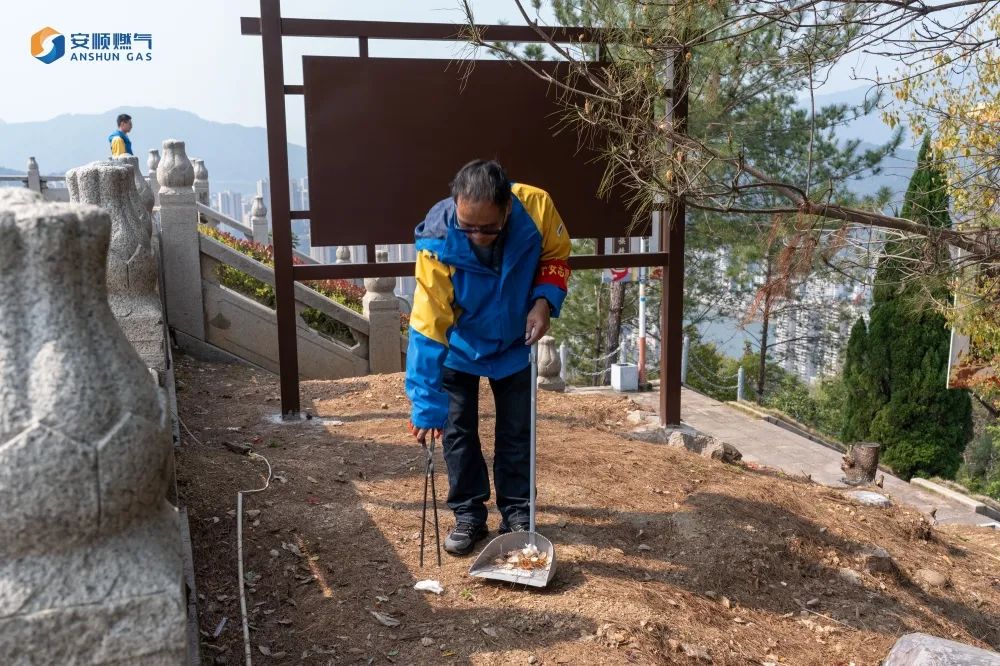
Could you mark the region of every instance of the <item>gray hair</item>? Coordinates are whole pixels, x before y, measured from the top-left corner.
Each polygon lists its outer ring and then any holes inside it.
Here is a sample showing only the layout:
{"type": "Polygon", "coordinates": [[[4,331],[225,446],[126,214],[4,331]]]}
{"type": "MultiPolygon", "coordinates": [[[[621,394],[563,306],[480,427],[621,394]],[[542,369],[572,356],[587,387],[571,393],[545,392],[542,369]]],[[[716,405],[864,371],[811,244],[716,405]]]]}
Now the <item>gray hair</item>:
{"type": "Polygon", "coordinates": [[[452,197],[457,201],[459,197],[472,202],[490,201],[501,209],[505,209],[511,197],[510,185],[503,167],[495,160],[487,160],[477,159],[466,164],[458,171],[450,185],[452,197]]]}

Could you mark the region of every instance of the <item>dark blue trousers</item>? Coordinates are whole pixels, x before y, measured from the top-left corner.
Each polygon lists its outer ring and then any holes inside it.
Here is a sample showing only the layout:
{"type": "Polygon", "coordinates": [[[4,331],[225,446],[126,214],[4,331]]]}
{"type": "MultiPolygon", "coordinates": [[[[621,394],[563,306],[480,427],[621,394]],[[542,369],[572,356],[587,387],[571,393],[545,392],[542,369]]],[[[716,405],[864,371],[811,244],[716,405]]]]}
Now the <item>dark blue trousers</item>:
{"type": "MultiPolygon", "coordinates": [[[[487,517],[486,501],[490,498],[490,485],[486,462],[483,456],[479,434],[479,393],[480,377],[444,368],[443,387],[449,396],[449,413],[443,436],[443,454],[448,469],[449,485],[448,504],[458,521],[485,524],[487,517]]],[[[530,366],[508,377],[490,381],[496,408],[496,423],[493,472],[497,507],[507,524],[529,521],[530,461],[530,387],[531,377],[530,366]]]]}

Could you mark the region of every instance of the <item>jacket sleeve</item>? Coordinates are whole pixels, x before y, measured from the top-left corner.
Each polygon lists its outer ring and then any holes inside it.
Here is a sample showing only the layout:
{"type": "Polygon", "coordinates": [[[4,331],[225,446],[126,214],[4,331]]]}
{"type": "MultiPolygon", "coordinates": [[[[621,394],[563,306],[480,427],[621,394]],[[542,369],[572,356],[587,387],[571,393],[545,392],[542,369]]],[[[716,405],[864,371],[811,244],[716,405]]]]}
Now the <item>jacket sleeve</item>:
{"type": "Polygon", "coordinates": [[[126,150],[124,140],[119,136],[114,136],[111,141],[111,155],[114,157],[118,157],[126,154],[126,150]]]}
{"type": "Polygon", "coordinates": [[[535,221],[542,238],[542,244],[540,260],[530,297],[531,301],[544,297],[551,304],[552,316],[558,317],[567,292],[570,273],[568,259],[571,253],[571,241],[567,230],[550,196],[543,190],[525,185],[515,184],[512,189],[535,221]]]}
{"type": "Polygon", "coordinates": [[[441,386],[444,363],[448,348],[448,333],[457,318],[453,307],[454,291],[451,279],[452,269],[441,262],[430,251],[422,250],[417,255],[415,272],[416,284],[413,307],[411,311],[405,382],[407,394],[412,406],[411,423],[418,428],[443,428],[447,417],[448,409],[448,398],[441,386]]]}

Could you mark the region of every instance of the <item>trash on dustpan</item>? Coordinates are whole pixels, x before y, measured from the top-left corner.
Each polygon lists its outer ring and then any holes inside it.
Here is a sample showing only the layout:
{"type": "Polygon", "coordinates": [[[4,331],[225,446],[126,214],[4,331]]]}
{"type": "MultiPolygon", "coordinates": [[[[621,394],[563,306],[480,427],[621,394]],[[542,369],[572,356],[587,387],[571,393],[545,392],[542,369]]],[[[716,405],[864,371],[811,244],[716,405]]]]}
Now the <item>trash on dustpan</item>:
{"type": "Polygon", "coordinates": [[[432,592],[439,595],[443,593],[444,589],[439,581],[427,579],[418,582],[414,585],[414,589],[417,590],[432,592]]]}
{"type": "Polygon", "coordinates": [[[497,566],[504,569],[541,570],[547,569],[549,565],[548,553],[540,552],[536,545],[529,545],[521,549],[510,552],[505,554],[496,561],[497,566]]]}

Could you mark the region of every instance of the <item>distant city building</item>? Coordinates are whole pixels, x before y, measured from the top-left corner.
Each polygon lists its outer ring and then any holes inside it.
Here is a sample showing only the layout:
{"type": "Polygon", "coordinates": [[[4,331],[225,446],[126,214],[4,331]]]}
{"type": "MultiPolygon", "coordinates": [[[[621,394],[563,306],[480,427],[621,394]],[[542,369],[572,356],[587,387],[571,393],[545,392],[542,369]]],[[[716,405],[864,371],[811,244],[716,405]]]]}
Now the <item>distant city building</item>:
{"type": "Polygon", "coordinates": [[[290,179],[289,182],[290,204],[292,210],[304,210],[302,203],[302,186],[300,180],[296,179],[290,179]]]}
{"type": "Polygon", "coordinates": [[[858,285],[843,285],[814,276],[794,289],[794,298],[775,319],[773,343],[775,347],[774,355],[784,369],[807,382],[813,382],[838,372],[841,368],[851,328],[859,317],[866,315],[870,307],[870,290],[858,285]]]}
{"type": "Polygon", "coordinates": [[[243,202],[241,193],[225,191],[216,193],[213,202],[213,208],[224,215],[242,223],[243,221],[243,202]]]}

